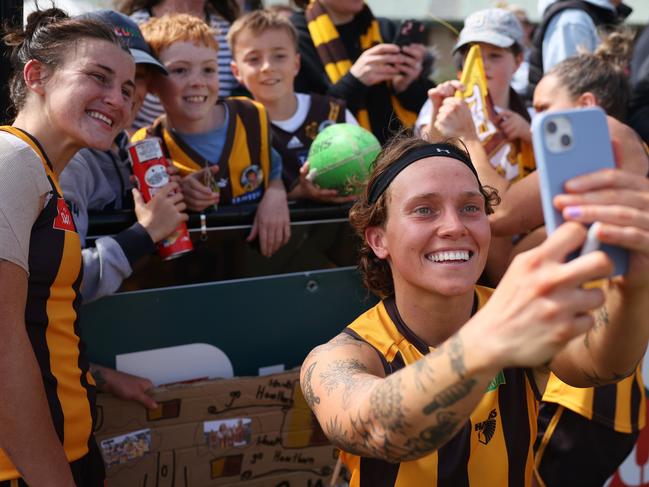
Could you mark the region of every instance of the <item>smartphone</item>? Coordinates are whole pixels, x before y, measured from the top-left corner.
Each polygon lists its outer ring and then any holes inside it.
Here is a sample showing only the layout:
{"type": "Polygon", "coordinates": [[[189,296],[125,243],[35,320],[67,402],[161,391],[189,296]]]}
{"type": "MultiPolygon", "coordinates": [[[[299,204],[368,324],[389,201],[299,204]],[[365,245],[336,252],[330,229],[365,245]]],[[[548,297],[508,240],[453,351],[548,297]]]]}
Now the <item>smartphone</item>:
{"type": "Polygon", "coordinates": [[[401,47],[417,43],[425,45],[427,40],[426,37],[426,31],[425,26],[422,22],[412,19],[402,21],[398,31],[393,41],[393,43],[401,47]]]}
{"type": "MultiPolygon", "coordinates": [[[[616,168],[605,112],[597,107],[543,113],[538,115],[532,121],[532,136],[534,153],[539,174],[542,204],[546,227],[548,234],[552,233],[564,220],[560,212],[553,206],[553,200],[556,195],[564,193],[564,183],[573,177],[606,168],[616,168]]],[[[597,246],[593,245],[593,231],[588,245],[590,249],[597,247],[607,253],[615,265],[615,275],[625,274],[628,264],[628,251],[622,248],[603,244],[597,246]]],[[[580,254],[577,252],[571,259],[580,254]]]]}

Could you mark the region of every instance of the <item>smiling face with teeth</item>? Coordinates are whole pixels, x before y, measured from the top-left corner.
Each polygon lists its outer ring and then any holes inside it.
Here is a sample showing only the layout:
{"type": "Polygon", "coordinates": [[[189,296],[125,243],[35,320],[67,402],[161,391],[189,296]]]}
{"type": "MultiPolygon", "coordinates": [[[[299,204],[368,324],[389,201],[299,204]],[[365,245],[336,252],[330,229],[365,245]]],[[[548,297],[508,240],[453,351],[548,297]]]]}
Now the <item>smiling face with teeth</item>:
{"type": "Polygon", "coordinates": [[[433,157],[416,161],[396,176],[387,191],[387,220],[382,227],[369,227],[366,231],[366,238],[377,257],[388,261],[393,276],[395,295],[406,293],[412,298],[420,297],[424,299],[432,294],[447,297],[470,294],[485,266],[490,240],[490,229],[485,207],[485,200],[475,176],[465,165],[454,159],[442,157],[433,157]]]}
{"type": "Polygon", "coordinates": [[[132,56],[114,44],[100,39],[81,39],[66,54],[60,66],[49,75],[46,68],[42,75],[48,80],[41,86],[43,105],[38,112],[42,122],[47,128],[45,133],[37,136],[45,146],[54,145],[59,152],[66,151],[74,153],[84,147],[106,150],[110,147],[119,131],[123,129],[130,116],[135,86],[133,81],[135,68],[132,56]]]}
{"type": "Polygon", "coordinates": [[[293,83],[300,66],[298,54],[293,40],[285,30],[277,29],[270,29],[257,33],[249,29],[240,32],[236,39],[234,48],[232,68],[235,76],[253,95],[261,104],[285,103],[292,102],[294,96],[293,83]]]}
{"type": "Polygon", "coordinates": [[[190,133],[199,133],[208,131],[216,127],[217,115],[216,105],[219,87],[218,76],[217,51],[208,46],[187,41],[178,41],[161,50],[159,56],[160,60],[165,66],[168,71],[168,76],[156,76],[152,89],[158,94],[164,107],[171,126],[183,132],[190,133]]]}

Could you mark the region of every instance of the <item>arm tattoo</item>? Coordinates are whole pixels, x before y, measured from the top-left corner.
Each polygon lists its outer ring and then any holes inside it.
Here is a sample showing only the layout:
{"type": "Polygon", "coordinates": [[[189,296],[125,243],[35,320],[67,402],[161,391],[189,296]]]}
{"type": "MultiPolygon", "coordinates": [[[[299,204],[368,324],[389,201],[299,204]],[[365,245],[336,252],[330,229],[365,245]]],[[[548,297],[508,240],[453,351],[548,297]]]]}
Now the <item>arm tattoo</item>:
{"type": "Polygon", "coordinates": [[[603,327],[607,327],[610,322],[609,314],[606,306],[602,306],[596,311],[595,322],[594,328],[597,329],[603,327]]]}
{"type": "Polygon", "coordinates": [[[313,362],[306,370],[302,386],[303,393],[306,401],[310,408],[313,409],[315,405],[320,403],[320,398],[315,394],[311,383],[313,372],[317,362],[313,362]]]}
{"type": "Polygon", "coordinates": [[[346,432],[343,428],[341,423],[336,415],[329,419],[325,425],[324,429],[332,443],[344,451],[358,455],[363,455],[363,452],[359,450],[359,447],[348,437],[346,432]]]}
{"type": "Polygon", "coordinates": [[[610,320],[608,311],[605,305],[595,311],[594,315],[594,324],[592,328],[585,333],[584,340],[584,345],[588,350],[590,347],[590,337],[591,333],[596,333],[599,329],[608,327],[610,320]]]}
{"type": "Polygon", "coordinates": [[[107,382],[107,381],[101,369],[100,369],[96,367],[91,367],[90,371],[95,381],[97,389],[102,390],[104,390],[106,386],[107,382]]]}
{"type": "Polygon", "coordinates": [[[446,388],[435,396],[431,402],[422,409],[423,414],[429,415],[441,408],[451,406],[465,397],[471,392],[477,381],[470,378],[463,381],[457,384],[454,384],[446,388]]]}
{"type": "MultiPolygon", "coordinates": [[[[599,387],[611,384],[619,381],[627,377],[631,374],[621,374],[614,372],[611,377],[602,377],[598,375],[594,370],[592,374],[587,372],[583,369],[580,370],[586,379],[591,385],[595,387],[599,387]]],[[[631,372],[632,373],[635,371],[635,367],[631,372]]]]}
{"type": "Polygon", "coordinates": [[[405,446],[409,448],[414,457],[418,457],[426,453],[437,450],[445,444],[452,436],[459,422],[454,412],[440,411],[436,414],[437,424],[424,429],[419,434],[417,438],[409,438],[405,446]]]}
{"type": "Polygon", "coordinates": [[[412,364],[412,366],[416,373],[415,372],[414,378],[417,389],[423,392],[426,392],[427,388],[425,384],[434,382],[434,370],[428,362],[425,357],[412,364]]]}
{"type": "Polygon", "coordinates": [[[354,393],[358,392],[359,388],[364,388],[370,384],[356,377],[359,374],[368,372],[367,367],[363,363],[356,359],[347,359],[343,360],[336,360],[329,364],[326,370],[320,374],[321,383],[325,388],[328,396],[340,384],[344,384],[343,398],[343,408],[348,409],[354,393]]]}
{"type": "Polygon", "coordinates": [[[381,426],[388,434],[398,431],[403,432],[405,423],[404,420],[404,408],[402,403],[401,382],[401,377],[397,375],[387,377],[379,386],[375,387],[370,396],[370,407],[371,415],[381,426]]]}
{"type": "Polygon", "coordinates": [[[450,360],[451,368],[461,379],[465,379],[466,369],[464,362],[464,354],[462,342],[459,336],[457,334],[450,338],[449,342],[448,353],[450,360]]]}
{"type": "Polygon", "coordinates": [[[329,351],[345,346],[354,346],[360,348],[368,345],[364,342],[360,340],[356,339],[345,333],[341,333],[327,342],[315,348],[310,354],[317,354],[322,352],[329,351]]]}

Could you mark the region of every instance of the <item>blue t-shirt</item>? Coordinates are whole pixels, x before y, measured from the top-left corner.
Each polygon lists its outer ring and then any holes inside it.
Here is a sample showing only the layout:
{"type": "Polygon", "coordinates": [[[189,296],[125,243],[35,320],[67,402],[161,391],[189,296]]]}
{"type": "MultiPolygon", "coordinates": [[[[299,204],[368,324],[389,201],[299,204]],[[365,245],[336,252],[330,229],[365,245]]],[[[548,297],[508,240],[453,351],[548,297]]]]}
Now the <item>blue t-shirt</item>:
{"type": "MultiPolygon", "coordinates": [[[[225,105],[225,118],[224,122],[221,126],[207,132],[196,134],[187,134],[172,130],[175,134],[210,163],[210,165],[216,165],[221,157],[225,143],[229,118],[229,110],[225,105]]],[[[269,181],[272,181],[281,177],[282,171],[282,160],[280,155],[275,149],[271,148],[271,155],[269,181]]]]}

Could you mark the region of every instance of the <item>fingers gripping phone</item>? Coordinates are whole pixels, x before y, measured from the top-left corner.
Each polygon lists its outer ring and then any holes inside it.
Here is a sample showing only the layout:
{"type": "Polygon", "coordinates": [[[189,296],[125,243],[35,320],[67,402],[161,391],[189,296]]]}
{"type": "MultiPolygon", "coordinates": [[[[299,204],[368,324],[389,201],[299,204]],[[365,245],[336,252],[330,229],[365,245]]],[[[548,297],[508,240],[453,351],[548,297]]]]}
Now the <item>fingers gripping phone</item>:
{"type": "MultiPolygon", "coordinates": [[[[538,169],[543,210],[547,232],[551,233],[564,222],[561,212],[554,207],[553,200],[556,195],[564,193],[564,183],[574,177],[606,168],[616,168],[605,112],[599,108],[594,107],[544,113],[537,115],[532,122],[532,135],[534,152],[538,169]]],[[[589,250],[599,249],[607,253],[615,265],[615,275],[626,273],[628,262],[628,253],[626,249],[598,243],[591,230],[588,240],[583,246],[589,250]]],[[[572,258],[580,254],[576,253],[572,258]]]]}
{"type": "Polygon", "coordinates": [[[417,43],[422,44],[426,44],[426,37],[425,26],[422,22],[412,19],[408,20],[404,20],[401,25],[393,41],[393,43],[401,47],[417,43]]]}

